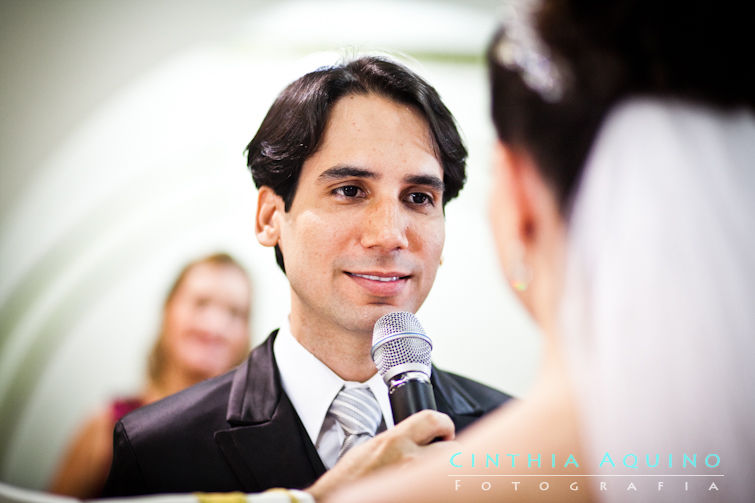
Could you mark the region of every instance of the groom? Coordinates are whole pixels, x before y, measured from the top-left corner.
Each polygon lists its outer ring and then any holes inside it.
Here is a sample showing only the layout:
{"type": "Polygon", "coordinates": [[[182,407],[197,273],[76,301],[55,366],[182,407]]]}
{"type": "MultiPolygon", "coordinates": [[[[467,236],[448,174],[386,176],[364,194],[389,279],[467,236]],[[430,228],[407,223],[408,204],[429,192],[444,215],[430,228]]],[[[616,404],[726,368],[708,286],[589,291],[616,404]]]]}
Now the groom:
{"type": "MultiPolygon", "coordinates": [[[[387,390],[370,356],[373,323],[382,315],[394,311],[418,311],[433,285],[444,242],[444,205],[458,194],[465,180],[466,152],[452,116],[431,86],[402,65],[380,58],[366,57],[310,73],[290,84],[277,98],[248,147],[248,163],[259,191],[255,228],[259,243],[275,248],[276,260],[290,283],[291,311],[278,330],[251,353],[247,361],[232,372],[200,384],[126,416],[116,425],[114,459],[106,491],[106,496],[195,491],[261,491],[272,487],[305,488],[332,466],[353,441],[342,411],[355,410],[366,437],[393,426],[387,390]]],[[[507,395],[470,380],[433,368],[431,379],[438,409],[451,417],[458,432],[508,399],[507,395]]]]}

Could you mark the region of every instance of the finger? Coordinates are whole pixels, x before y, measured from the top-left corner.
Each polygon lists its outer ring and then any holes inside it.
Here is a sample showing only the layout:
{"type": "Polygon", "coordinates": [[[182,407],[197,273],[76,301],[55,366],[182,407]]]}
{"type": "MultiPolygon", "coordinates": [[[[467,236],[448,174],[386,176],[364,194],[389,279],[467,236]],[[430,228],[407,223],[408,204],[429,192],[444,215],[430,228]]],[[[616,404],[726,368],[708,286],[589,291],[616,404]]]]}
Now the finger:
{"type": "Polygon", "coordinates": [[[398,424],[395,429],[397,434],[404,434],[415,443],[419,445],[424,445],[436,439],[447,440],[452,440],[455,436],[455,428],[453,422],[448,415],[436,411],[428,410],[424,410],[410,416],[398,424]]]}

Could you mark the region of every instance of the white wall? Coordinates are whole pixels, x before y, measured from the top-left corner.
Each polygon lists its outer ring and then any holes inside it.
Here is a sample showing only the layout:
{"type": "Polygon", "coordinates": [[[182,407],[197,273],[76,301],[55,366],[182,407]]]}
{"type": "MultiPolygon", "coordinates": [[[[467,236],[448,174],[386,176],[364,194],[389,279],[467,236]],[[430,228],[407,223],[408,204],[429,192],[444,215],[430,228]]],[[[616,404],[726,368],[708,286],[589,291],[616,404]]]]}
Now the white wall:
{"type": "Polygon", "coordinates": [[[540,337],[502,282],[486,220],[491,139],[482,53],[493,28],[496,1],[459,2],[290,2],[236,1],[214,2],[159,1],[111,2],[71,0],[58,2],[3,2],[0,6],[0,112],[0,476],[0,480],[21,486],[43,488],[68,438],[88,412],[115,394],[132,392],[140,387],[145,354],[155,334],[160,304],[169,283],[186,260],[217,249],[230,251],[247,265],[255,280],[253,336],[259,343],[288,310],[287,282],[275,265],[272,251],[257,244],[251,230],[256,194],[242,154],[273,98],[286,83],[309,70],[347,55],[379,49],[410,54],[409,64],[434,84],[458,119],[470,151],[467,187],[447,208],[447,242],[436,286],[418,315],[435,342],[434,359],[439,366],[473,377],[515,394],[522,394],[532,381],[540,337]]]}

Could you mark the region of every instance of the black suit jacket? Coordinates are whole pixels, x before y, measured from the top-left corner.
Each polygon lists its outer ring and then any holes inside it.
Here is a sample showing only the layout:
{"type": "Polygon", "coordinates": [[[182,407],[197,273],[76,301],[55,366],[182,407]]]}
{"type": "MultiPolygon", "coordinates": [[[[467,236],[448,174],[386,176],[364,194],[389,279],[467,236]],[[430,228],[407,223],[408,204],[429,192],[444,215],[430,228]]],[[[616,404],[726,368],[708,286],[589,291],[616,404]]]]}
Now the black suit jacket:
{"type": "MultiPolygon", "coordinates": [[[[118,496],[178,492],[225,492],[232,491],[259,492],[273,487],[306,488],[327,471],[282,386],[273,353],[274,332],[265,342],[253,350],[245,362],[227,374],[206,381],[129,414],[116,424],[114,435],[114,459],[103,496],[118,496]]],[[[433,368],[431,379],[438,409],[451,417],[458,432],[508,399],[508,395],[468,379],[433,368]]]]}

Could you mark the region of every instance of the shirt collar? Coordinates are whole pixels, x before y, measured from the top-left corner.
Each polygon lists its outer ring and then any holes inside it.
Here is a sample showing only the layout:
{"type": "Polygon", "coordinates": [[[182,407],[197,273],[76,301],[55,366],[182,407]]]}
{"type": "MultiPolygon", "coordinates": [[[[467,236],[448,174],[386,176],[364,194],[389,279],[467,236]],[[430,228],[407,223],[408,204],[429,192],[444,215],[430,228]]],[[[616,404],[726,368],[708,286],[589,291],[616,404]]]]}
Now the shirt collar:
{"type": "Polygon", "coordinates": [[[285,317],[276,336],[273,349],[275,358],[280,374],[283,388],[293,405],[313,443],[315,444],[331,404],[342,387],[368,386],[378,400],[387,428],[393,427],[393,421],[387,386],[377,371],[371,378],[364,383],[344,381],[298,342],[291,332],[288,317],[285,317]]]}

